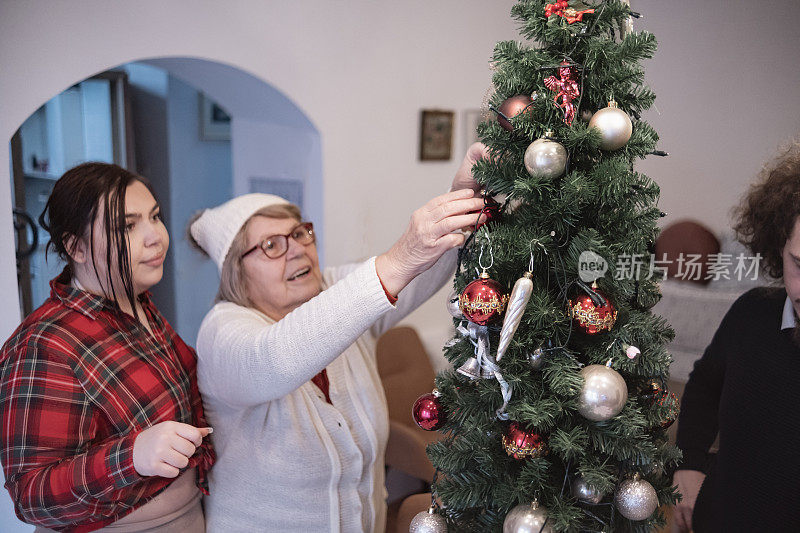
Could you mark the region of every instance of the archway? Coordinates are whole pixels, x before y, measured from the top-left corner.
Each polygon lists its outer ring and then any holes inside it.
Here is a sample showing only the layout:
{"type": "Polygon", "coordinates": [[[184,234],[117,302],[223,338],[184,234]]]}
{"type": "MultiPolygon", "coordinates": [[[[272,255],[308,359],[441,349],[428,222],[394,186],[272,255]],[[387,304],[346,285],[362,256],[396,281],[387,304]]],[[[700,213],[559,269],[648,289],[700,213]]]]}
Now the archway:
{"type": "MultiPolygon", "coordinates": [[[[233,196],[250,192],[276,192],[293,198],[309,219],[322,220],[322,177],[319,133],[305,114],[287,97],[269,84],[235,67],[198,58],[172,57],[147,59],[118,66],[111,70],[125,72],[133,103],[132,118],[137,157],[136,166],[129,166],[152,180],[167,214],[166,222],[172,236],[172,242],[163,280],[155,289],[156,298],[162,311],[181,335],[192,343],[204,313],[212,303],[218,278],[214,266],[190,248],[185,238],[185,226],[191,215],[197,210],[217,204],[233,196]],[[218,104],[230,117],[228,140],[207,136],[201,108],[206,101],[218,104]]],[[[45,280],[38,279],[38,297],[33,306],[38,306],[49,291],[45,280]]],[[[38,270],[49,279],[53,274],[53,266],[38,270]]],[[[43,253],[38,253],[38,265],[44,265],[43,253]]],[[[320,247],[325,243],[320,234],[320,247]]]]}

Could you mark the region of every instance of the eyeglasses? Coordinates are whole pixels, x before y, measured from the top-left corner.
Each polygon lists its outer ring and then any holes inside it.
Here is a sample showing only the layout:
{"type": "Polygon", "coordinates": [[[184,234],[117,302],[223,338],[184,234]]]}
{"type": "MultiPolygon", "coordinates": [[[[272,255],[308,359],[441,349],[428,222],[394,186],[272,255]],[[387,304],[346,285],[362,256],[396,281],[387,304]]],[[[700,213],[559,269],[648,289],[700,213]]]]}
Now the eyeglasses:
{"type": "Polygon", "coordinates": [[[290,237],[296,242],[303,245],[308,245],[315,242],[315,236],[312,222],[305,222],[298,225],[287,234],[283,235],[273,235],[265,238],[257,244],[242,254],[241,259],[260,248],[267,257],[271,259],[276,259],[281,257],[287,253],[289,245],[288,238],[290,237]]]}

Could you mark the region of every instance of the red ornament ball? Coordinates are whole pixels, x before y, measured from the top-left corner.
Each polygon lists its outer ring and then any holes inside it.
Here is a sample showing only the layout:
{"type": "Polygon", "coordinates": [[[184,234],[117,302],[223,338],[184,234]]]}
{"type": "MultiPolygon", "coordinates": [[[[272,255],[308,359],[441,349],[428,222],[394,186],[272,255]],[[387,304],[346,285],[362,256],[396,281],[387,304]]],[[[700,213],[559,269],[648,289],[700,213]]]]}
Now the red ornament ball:
{"type": "Polygon", "coordinates": [[[428,393],[419,397],[415,402],[412,409],[412,416],[414,421],[421,429],[429,431],[439,430],[446,420],[446,413],[437,395],[433,393],[428,393]]]}
{"type": "Polygon", "coordinates": [[[569,306],[570,317],[575,320],[580,330],[585,334],[592,335],[611,330],[613,327],[617,317],[617,311],[606,296],[599,290],[593,289],[595,293],[605,300],[605,305],[597,306],[588,294],[583,294],[570,299],[569,306]]]}
{"type": "Polygon", "coordinates": [[[518,460],[525,459],[529,457],[537,458],[546,455],[548,451],[543,437],[534,430],[527,429],[521,424],[517,422],[511,422],[506,429],[502,439],[502,443],[505,450],[508,455],[518,460]]]}
{"type": "Polygon", "coordinates": [[[459,306],[463,314],[469,321],[479,325],[485,325],[499,320],[505,309],[509,297],[498,282],[489,278],[488,273],[484,272],[479,277],[466,286],[459,299],[459,306]]]}
{"type": "Polygon", "coordinates": [[[529,107],[533,100],[530,96],[522,95],[516,95],[505,100],[499,107],[498,111],[503,114],[498,114],[497,119],[502,128],[508,131],[513,131],[513,126],[504,116],[511,119],[523,112],[530,112],[531,108],[529,107]]]}
{"type": "Polygon", "coordinates": [[[470,212],[476,214],[481,213],[487,215],[484,221],[476,225],[475,230],[476,231],[486,224],[493,222],[500,219],[502,212],[501,213],[502,208],[501,204],[489,196],[484,197],[485,205],[480,211],[476,211],[470,212]]]}

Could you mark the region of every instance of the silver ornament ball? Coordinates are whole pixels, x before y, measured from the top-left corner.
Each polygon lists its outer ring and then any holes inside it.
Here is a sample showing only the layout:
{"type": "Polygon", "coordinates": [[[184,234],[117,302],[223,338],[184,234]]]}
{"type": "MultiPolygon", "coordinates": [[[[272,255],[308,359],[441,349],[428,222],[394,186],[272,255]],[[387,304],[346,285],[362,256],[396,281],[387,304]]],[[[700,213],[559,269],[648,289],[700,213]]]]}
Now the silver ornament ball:
{"type": "Polygon", "coordinates": [[[461,320],[465,319],[459,305],[459,295],[454,291],[448,296],[447,303],[447,309],[450,315],[455,318],[461,320]]]}
{"type": "Polygon", "coordinates": [[[539,505],[535,503],[519,505],[515,507],[509,512],[504,521],[503,528],[503,533],[552,533],[553,531],[550,523],[547,519],[547,509],[543,506],[539,505]]]}
{"type": "Polygon", "coordinates": [[[612,101],[609,106],[598,111],[593,115],[589,122],[589,127],[598,129],[602,136],[600,145],[601,149],[608,151],[617,150],[626,144],[630,138],[632,133],[632,123],[630,117],[622,110],[617,107],[616,103],[612,101]]]}
{"type": "Polygon", "coordinates": [[[540,347],[534,350],[528,354],[528,361],[532,369],[536,370],[542,367],[544,360],[544,350],[540,347]]]}
{"type": "Polygon", "coordinates": [[[578,399],[578,410],[582,416],[593,421],[604,421],[614,417],[623,409],[628,397],[627,386],[621,375],[608,366],[594,364],[585,367],[579,372],[584,380],[578,399]]]}
{"type": "Polygon", "coordinates": [[[409,533],[447,533],[447,526],[445,518],[430,509],[429,510],[421,512],[414,516],[410,524],[409,533]]]}
{"type": "Polygon", "coordinates": [[[578,476],[573,479],[571,487],[572,491],[572,495],[580,501],[585,503],[597,505],[602,499],[604,494],[600,491],[588,484],[583,476],[578,476]]]}
{"type": "Polygon", "coordinates": [[[541,176],[548,179],[557,177],[563,174],[566,168],[567,158],[567,152],[563,145],[555,141],[545,138],[540,138],[529,145],[524,155],[524,162],[526,169],[531,176],[541,176]]]}
{"type": "Polygon", "coordinates": [[[645,520],[651,516],[658,506],[658,499],[655,490],[649,482],[641,479],[634,478],[622,482],[617,490],[614,500],[618,511],[626,518],[635,521],[645,520]]]}

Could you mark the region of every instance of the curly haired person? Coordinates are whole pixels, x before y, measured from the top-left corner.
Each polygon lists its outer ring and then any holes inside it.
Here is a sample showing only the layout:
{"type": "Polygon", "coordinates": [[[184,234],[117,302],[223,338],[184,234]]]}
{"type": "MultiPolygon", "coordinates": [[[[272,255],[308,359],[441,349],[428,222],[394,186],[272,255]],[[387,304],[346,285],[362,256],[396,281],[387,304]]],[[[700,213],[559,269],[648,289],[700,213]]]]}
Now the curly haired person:
{"type": "Polygon", "coordinates": [[[797,406],[797,387],[800,382],[800,329],[797,318],[800,313],[800,144],[795,143],[762,171],[760,178],[752,185],[735,212],[737,238],[755,254],[760,254],[763,266],[769,275],[782,283],[778,286],[756,288],[745,293],[732,305],[703,355],[695,364],[684,392],[676,442],[683,452],[683,462],[673,478],[684,499],[676,508],[676,523],[681,530],[734,532],[743,531],[800,531],[800,461],[796,452],[800,447],[800,411],[797,406]],[[719,450],[715,457],[707,453],[719,432],[719,450]]]}

